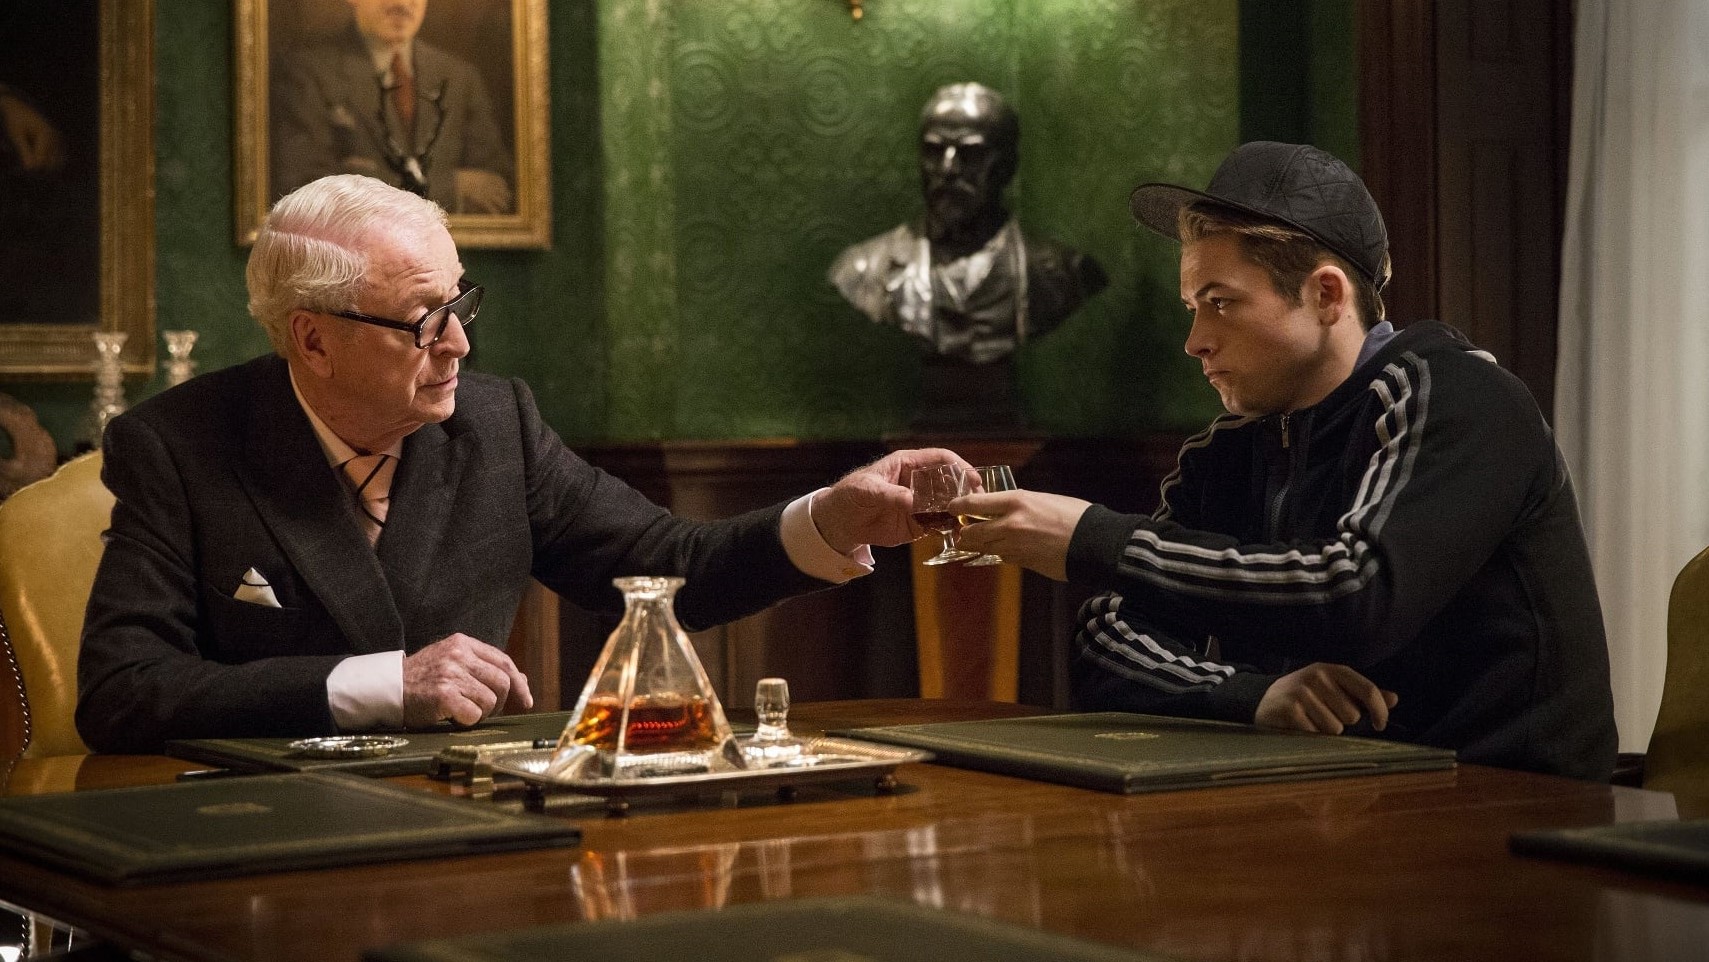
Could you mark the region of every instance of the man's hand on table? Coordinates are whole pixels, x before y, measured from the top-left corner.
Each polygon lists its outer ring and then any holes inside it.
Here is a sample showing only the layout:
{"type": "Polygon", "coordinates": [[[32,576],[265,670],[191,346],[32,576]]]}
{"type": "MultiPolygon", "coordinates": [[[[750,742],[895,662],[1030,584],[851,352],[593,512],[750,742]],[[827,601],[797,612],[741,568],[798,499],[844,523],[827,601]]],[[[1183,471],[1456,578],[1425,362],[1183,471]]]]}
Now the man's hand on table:
{"type": "Polygon", "coordinates": [[[403,701],[404,725],[413,728],[427,727],[448,720],[460,725],[472,725],[493,714],[523,712],[534,706],[527,679],[503,650],[458,632],[403,658],[404,697],[403,701]]]}
{"type": "Polygon", "coordinates": [[[1389,710],[1399,702],[1397,694],[1382,689],[1349,666],[1330,663],[1315,663],[1278,678],[1263,695],[1255,714],[1255,724],[1267,727],[1340,735],[1346,727],[1356,724],[1368,713],[1373,730],[1381,731],[1386,728],[1389,710]]]}

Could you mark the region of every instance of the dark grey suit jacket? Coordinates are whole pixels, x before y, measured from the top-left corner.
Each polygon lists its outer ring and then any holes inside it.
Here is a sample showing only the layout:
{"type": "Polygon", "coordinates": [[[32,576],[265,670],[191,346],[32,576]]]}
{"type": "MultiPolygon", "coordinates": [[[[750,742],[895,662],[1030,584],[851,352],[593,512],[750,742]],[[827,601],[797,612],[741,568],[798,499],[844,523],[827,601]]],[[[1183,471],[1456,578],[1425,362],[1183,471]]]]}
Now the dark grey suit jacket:
{"type": "Polygon", "coordinates": [[[393,485],[387,526],[376,547],[368,545],[347,490],[334,474],[292,392],[284,360],[269,356],[192,380],[137,405],[108,426],[103,479],[117,499],[87,614],[79,670],[78,729],[87,743],[99,751],[148,752],[172,738],[326,734],[335,731],[324,684],[333,667],[346,656],[401,649],[411,653],[455,631],[503,646],[529,575],[589,610],[621,610],[621,597],[609,580],[625,574],[683,575],[689,580],[676,601],[679,618],[692,630],[740,617],[794,593],[826,586],[791,565],[778,534],[782,505],[707,524],[679,519],[571,452],[541,419],[524,384],[465,371],[453,417],[410,434],[393,485]],[[239,601],[232,596],[251,567],[273,587],[280,609],[239,601]]]}
{"type": "MultiPolygon", "coordinates": [[[[317,178],[334,173],[364,173],[396,186],[401,180],[387,165],[377,139],[384,132],[379,120],[380,92],[372,60],[354,27],[334,42],[298,49],[280,60],[272,85],[270,158],[274,199],[317,178]]],[[[461,58],[417,40],[414,55],[418,96],[424,99],[444,86],[444,124],[430,151],[427,171],[430,198],[449,211],[456,212],[454,172],[459,167],[486,169],[501,175],[514,186],[514,159],[497,125],[492,104],[478,69],[461,58]]],[[[417,106],[416,149],[426,146],[434,125],[435,109],[423,99],[417,106]]]]}

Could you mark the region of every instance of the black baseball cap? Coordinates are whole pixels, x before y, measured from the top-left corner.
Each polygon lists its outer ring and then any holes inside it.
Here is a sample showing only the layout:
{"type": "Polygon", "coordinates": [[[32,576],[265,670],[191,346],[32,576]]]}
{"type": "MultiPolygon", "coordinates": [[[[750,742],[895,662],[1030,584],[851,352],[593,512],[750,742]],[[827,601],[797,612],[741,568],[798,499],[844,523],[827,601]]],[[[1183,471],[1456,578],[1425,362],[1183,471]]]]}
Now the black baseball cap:
{"type": "Polygon", "coordinates": [[[1178,213],[1184,206],[1203,201],[1297,228],[1349,262],[1380,290],[1388,280],[1386,268],[1387,234],[1381,214],[1361,179],[1344,162],[1314,146],[1258,141],[1240,145],[1221,163],[1204,192],[1162,183],[1141,184],[1129,197],[1133,218],[1159,234],[1178,240],[1178,213]]]}

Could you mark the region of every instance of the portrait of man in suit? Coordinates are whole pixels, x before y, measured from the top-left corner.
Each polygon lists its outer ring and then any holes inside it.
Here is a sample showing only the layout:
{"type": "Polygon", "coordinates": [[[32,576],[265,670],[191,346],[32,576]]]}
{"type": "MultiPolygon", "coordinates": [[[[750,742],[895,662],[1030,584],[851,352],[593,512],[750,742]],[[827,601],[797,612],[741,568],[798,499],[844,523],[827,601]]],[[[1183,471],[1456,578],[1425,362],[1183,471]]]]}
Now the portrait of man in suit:
{"type": "Polygon", "coordinates": [[[508,4],[470,4],[446,0],[443,30],[428,30],[428,0],[293,0],[274,3],[269,107],[271,196],[276,198],[319,177],[335,173],[363,173],[429,198],[453,214],[505,214],[515,210],[514,123],[497,105],[510,99],[493,91],[494,79],[512,77],[511,48],[507,42],[483,42],[507,35],[508,4]],[[482,62],[471,59],[478,49],[482,62]]]}

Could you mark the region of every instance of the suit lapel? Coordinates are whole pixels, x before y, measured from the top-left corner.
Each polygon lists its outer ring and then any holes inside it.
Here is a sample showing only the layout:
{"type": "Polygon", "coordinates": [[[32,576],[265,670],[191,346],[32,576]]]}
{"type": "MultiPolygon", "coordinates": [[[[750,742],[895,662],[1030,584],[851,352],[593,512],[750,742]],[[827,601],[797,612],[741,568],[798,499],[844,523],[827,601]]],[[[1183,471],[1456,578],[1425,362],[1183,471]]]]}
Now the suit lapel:
{"type": "Polygon", "coordinates": [[[377,545],[379,560],[396,595],[407,606],[410,599],[421,598],[445,586],[444,571],[435,572],[452,553],[444,541],[454,533],[454,508],[468,463],[469,434],[449,434],[442,424],[426,424],[407,437],[391,491],[386,527],[377,545]]]}
{"type": "Polygon", "coordinates": [[[255,388],[246,434],[242,481],[258,513],[274,534],[299,576],[326,609],[358,655],[403,648],[403,624],[381,565],[347,502],[348,492],[333,473],[305,415],[292,393],[284,361],[266,366],[255,388]]]}

